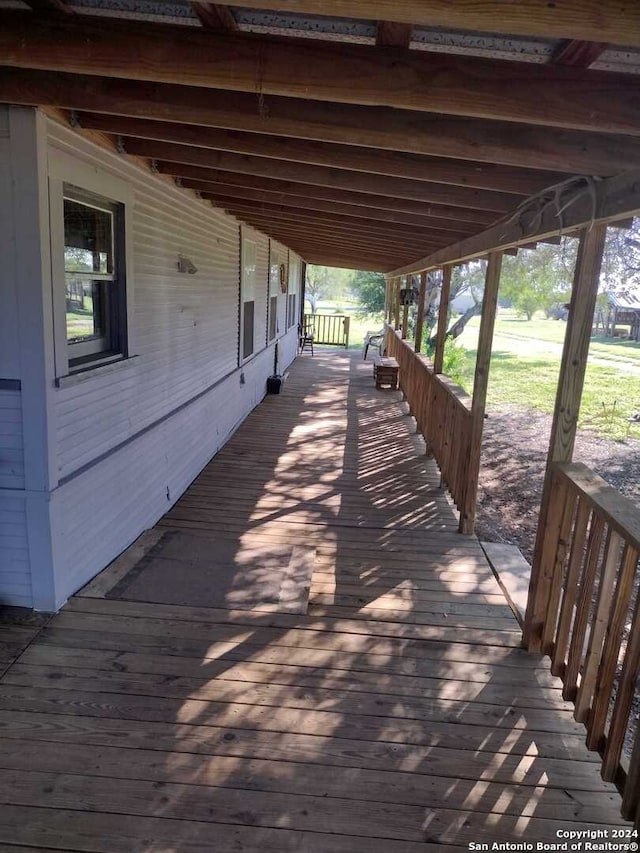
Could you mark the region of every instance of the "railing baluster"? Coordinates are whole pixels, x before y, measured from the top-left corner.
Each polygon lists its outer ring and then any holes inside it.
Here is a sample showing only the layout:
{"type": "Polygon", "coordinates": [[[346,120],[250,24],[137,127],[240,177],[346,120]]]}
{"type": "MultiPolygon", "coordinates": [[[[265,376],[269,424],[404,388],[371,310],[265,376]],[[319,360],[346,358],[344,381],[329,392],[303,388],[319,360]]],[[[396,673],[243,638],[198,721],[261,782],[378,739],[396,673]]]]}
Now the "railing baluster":
{"type": "Polygon", "coordinates": [[[566,667],[566,654],[574,607],[578,590],[578,581],[584,557],[584,549],[591,510],[587,502],[583,500],[579,500],[570,553],[570,558],[566,576],[562,601],[553,652],[551,670],[554,675],[563,677],[566,667]]]}
{"type": "Polygon", "coordinates": [[[602,750],[605,728],[623,634],[626,617],[633,586],[638,559],[638,552],[627,544],[624,550],[621,567],[618,576],[596,683],[595,698],[588,726],[587,747],[592,750],[602,750]]]}
{"type": "Polygon", "coordinates": [[[554,638],[558,621],[558,613],[564,577],[564,568],[568,551],[568,543],[573,519],[576,500],[576,494],[565,485],[564,490],[564,507],[561,519],[555,557],[549,589],[549,594],[542,635],[542,648],[543,654],[552,654],[554,645],[554,638]]]}
{"type": "Polygon", "coordinates": [[[410,343],[405,341],[388,325],[385,337],[385,343],[388,354],[398,360],[401,391],[409,403],[410,410],[416,421],[417,429],[425,440],[427,454],[433,454],[439,466],[443,480],[447,485],[456,506],[460,508],[465,497],[466,481],[465,461],[469,455],[469,443],[471,439],[471,428],[470,397],[445,376],[434,374],[433,366],[425,357],[418,354],[410,343]]]}
{"type": "Polygon", "coordinates": [[[627,775],[624,786],[622,805],[621,809],[622,815],[625,819],[634,821],[636,830],[638,827],[638,822],[640,818],[640,812],[638,805],[640,790],[640,731],[638,726],[636,726],[634,745],[627,775]]]}
{"type": "Polygon", "coordinates": [[[574,701],[576,696],[578,676],[582,661],[584,642],[588,621],[592,594],[600,552],[601,543],[604,531],[604,522],[600,516],[593,514],[586,561],[580,586],[574,623],[570,642],[567,666],[564,679],[563,696],[565,700],[574,701]]]}
{"type": "Polygon", "coordinates": [[[607,540],[602,571],[598,588],[598,595],[594,618],[591,623],[590,628],[588,646],[584,663],[580,685],[577,696],[574,716],[576,720],[583,722],[587,720],[591,709],[599,663],[602,650],[615,579],[619,562],[622,539],[617,532],[610,530],[607,540]]]}
{"type": "Polygon", "coordinates": [[[536,579],[535,590],[531,591],[525,619],[525,636],[532,638],[526,647],[532,650],[533,639],[541,644],[551,589],[557,567],[558,551],[562,537],[562,526],[568,491],[568,483],[555,472],[551,480],[548,494],[547,523],[539,564],[539,569],[536,579]]]}
{"type": "Polygon", "coordinates": [[[602,775],[605,780],[613,781],[617,776],[621,753],[625,737],[637,679],[640,672],[640,594],[637,594],[635,606],[631,622],[632,627],[624,657],[621,673],[619,679],[603,758],[602,775]]]}

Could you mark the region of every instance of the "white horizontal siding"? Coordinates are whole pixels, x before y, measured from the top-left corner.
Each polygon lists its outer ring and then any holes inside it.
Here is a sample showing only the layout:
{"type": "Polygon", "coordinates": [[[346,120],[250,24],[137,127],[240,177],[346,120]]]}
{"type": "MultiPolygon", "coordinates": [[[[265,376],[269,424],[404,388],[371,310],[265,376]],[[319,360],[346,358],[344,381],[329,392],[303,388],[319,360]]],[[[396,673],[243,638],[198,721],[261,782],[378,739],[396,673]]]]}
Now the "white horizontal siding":
{"type": "MultiPolygon", "coordinates": [[[[253,231],[257,256],[255,307],[255,356],[238,369],[239,229],[237,221],[178,187],[115,154],[103,150],[52,122],[49,126],[49,147],[126,182],[133,196],[129,252],[133,253],[133,280],[126,283],[134,295],[129,321],[134,357],[111,370],[53,390],[56,468],[61,483],[51,496],[56,606],[91,578],[146,529],[162,516],[265,393],[266,379],[273,369],[273,346],[266,348],[269,240],[262,234],[253,231]],[[186,255],[198,269],[194,276],[177,272],[178,255],[186,255]]],[[[296,329],[280,341],[280,364],[282,369],[295,357],[296,329]]]]}
{"type": "Polygon", "coordinates": [[[237,366],[238,223],[192,194],[148,173],[123,158],[100,149],[66,129],[50,123],[49,144],[127,182],[133,192],[132,232],[133,280],[127,283],[134,293],[134,310],[129,320],[135,362],[124,369],[55,391],[57,471],[62,479],[192,399],[237,366]],[[178,255],[187,255],[197,267],[196,275],[180,274],[177,269],[178,255]]]}
{"type": "Polygon", "coordinates": [[[9,390],[0,388],[0,489],[24,489],[24,464],[21,392],[17,390],[9,390]]]}
{"type": "Polygon", "coordinates": [[[31,607],[32,601],[25,501],[23,496],[12,496],[0,495],[0,605],[31,607]]]}
{"type": "Polygon", "coordinates": [[[12,161],[12,147],[9,130],[9,107],[0,104],[0,257],[2,261],[0,268],[0,379],[18,378],[20,374],[20,367],[18,333],[18,316],[16,278],[14,196],[15,176],[14,171],[15,165],[12,161]]]}
{"type": "MultiPolygon", "coordinates": [[[[54,556],[56,565],[64,568],[64,577],[58,576],[56,583],[61,605],[66,597],[85,583],[106,565],[145,529],[153,525],[171,506],[264,395],[267,375],[271,372],[273,353],[270,348],[236,371],[216,388],[121,449],[57,489],[52,495],[52,512],[54,535],[54,556]]],[[[295,335],[290,335],[287,349],[295,352],[295,335]]]]}

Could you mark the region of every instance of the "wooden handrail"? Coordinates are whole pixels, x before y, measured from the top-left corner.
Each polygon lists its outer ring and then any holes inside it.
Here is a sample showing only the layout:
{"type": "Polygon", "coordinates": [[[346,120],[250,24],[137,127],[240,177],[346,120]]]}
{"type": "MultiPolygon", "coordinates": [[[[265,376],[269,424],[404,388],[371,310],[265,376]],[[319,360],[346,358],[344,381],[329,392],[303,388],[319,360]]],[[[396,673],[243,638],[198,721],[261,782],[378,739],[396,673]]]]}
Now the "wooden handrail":
{"type": "Polygon", "coordinates": [[[574,717],[586,726],[588,748],[601,754],[603,779],[616,782],[623,795],[622,815],[628,819],[640,818],[640,739],[634,731],[635,742],[630,762],[623,755],[623,746],[628,736],[636,681],[640,670],[640,595],[634,593],[640,549],[640,509],[582,463],[555,463],[552,467],[550,507],[541,572],[546,580],[546,597],[542,631],[542,650],[551,657],[551,672],[563,680],[563,697],[575,703],[574,717]],[[618,681],[614,691],[615,676],[621,665],[618,681]],[[630,629],[625,643],[625,630],[630,629]]]}
{"type": "Polygon", "coordinates": [[[403,340],[391,326],[387,325],[385,342],[387,353],[399,362],[399,384],[409,404],[411,412],[416,419],[417,429],[425,439],[427,451],[433,455],[439,466],[443,482],[447,487],[459,511],[463,513],[468,504],[470,488],[474,486],[468,482],[468,463],[472,430],[471,397],[448,377],[434,372],[433,365],[427,357],[415,352],[412,342],[403,340]]]}
{"type": "Polygon", "coordinates": [[[349,345],[350,319],[347,315],[329,314],[316,314],[304,314],[304,328],[312,330],[314,338],[314,343],[348,347],[349,345]]]}

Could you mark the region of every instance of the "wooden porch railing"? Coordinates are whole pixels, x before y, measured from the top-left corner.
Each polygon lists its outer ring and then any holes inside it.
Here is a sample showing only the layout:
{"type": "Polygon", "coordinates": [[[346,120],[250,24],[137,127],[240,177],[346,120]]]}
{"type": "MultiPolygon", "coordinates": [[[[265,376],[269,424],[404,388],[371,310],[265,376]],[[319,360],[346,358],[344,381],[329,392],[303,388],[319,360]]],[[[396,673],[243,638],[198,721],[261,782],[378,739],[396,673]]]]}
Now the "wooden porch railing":
{"type": "Polygon", "coordinates": [[[587,747],[602,755],[602,775],[605,780],[616,782],[623,795],[622,813],[627,820],[638,816],[638,802],[640,798],[640,738],[634,733],[635,741],[630,762],[624,758],[623,747],[628,732],[636,681],[640,668],[640,597],[637,593],[637,567],[640,550],[640,511],[601,478],[581,463],[556,463],[552,469],[549,519],[542,551],[539,577],[544,586],[546,605],[542,629],[542,651],[551,656],[551,671],[562,679],[564,699],[575,702],[575,719],[587,725],[587,747]],[[617,687],[613,684],[619,671],[617,687]]]}
{"type": "Polygon", "coordinates": [[[435,373],[430,360],[425,356],[415,352],[413,343],[401,339],[400,334],[387,325],[385,342],[388,355],[396,359],[399,365],[399,383],[417,423],[417,428],[424,438],[429,452],[433,454],[439,466],[443,482],[447,487],[460,513],[464,513],[469,501],[468,465],[472,436],[471,397],[445,375],[435,373]]]}
{"type": "Polygon", "coordinates": [[[349,345],[350,317],[344,315],[330,314],[304,314],[305,329],[311,330],[314,336],[314,343],[348,347],[349,345]]]}

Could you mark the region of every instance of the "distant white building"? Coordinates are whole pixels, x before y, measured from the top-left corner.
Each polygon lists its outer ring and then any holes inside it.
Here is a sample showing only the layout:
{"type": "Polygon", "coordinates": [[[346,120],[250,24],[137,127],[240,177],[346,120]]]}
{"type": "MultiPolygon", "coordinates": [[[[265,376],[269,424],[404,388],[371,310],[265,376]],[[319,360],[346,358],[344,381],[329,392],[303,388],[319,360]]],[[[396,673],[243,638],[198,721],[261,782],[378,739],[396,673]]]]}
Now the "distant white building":
{"type": "Polygon", "coordinates": [[[0,107],[0,503],[0,603],[53,611],[163,515],[265,394],[267,378],[277,365],[281,372],[295,358],[303,263],[297,255],[146,167],[120,154],[110,145],[93,141],[32,108],[0,107]]]}

